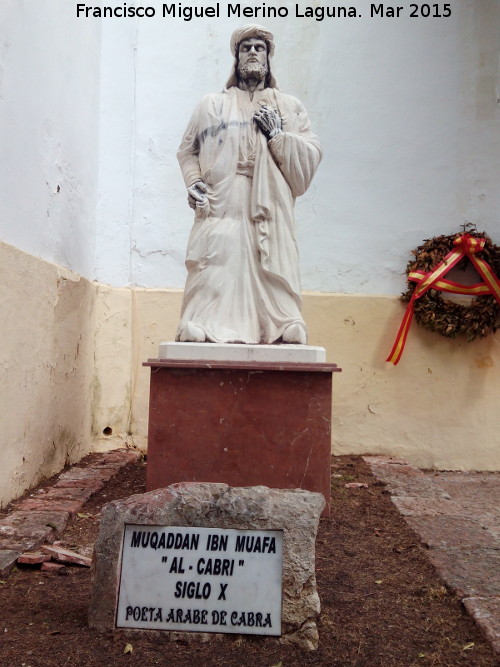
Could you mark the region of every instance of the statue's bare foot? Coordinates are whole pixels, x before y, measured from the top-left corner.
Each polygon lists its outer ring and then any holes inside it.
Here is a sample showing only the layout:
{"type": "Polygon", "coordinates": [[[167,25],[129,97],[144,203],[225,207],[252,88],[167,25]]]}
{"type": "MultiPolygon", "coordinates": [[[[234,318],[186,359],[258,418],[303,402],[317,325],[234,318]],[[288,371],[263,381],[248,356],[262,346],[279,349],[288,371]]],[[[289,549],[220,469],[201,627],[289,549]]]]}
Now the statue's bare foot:
{"type": "Polygon", "coordinates": [[[178,339],[182,342],[206,342],[206,335],[203,329],[196,325],[191,322],[187,322],[180,335],[178,339]]]}
{"type": "Polygon", "coordinates": [[[303,326],[298,323],[294,323],[285,328],[282,335],[282,339],[283,343],[294,344],[307,344],[307,338],[305,330],[303,326]]]}

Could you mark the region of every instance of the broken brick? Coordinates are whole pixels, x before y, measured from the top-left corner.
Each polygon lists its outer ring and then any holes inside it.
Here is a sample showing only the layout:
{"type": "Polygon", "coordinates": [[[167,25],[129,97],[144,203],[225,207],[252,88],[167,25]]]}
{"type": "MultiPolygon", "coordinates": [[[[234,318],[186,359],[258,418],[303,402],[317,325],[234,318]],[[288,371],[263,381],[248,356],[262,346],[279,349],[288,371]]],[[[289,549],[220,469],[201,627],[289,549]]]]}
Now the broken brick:
{"type": "Polygon", "coordinates": [[[48,500],[74,500],[86,502],[95,492],[92,488],[86,487],[87,488],[75,487],[49,487],[51,488],[41,490],[34,495],[35,499],[48,500]]]}
{"type": "Polygon", "coordinates": [[[129,449],[124,450],[115,450],[111,452],[105,454],[103,458],[103,463],[119,463],[126,464],[130,462],[135,462],[140,458],[141,454],[137,450],[129,449]]]}
{"type": "Polygon", "coordinates": [[[59,546],[51,546],[45,545],[41,548],[44,553],[49,554],[56,560],[65,563],[71,563],[81,565],[86,567],[90,567],[92,562],[91,558],[89,558],[77,553],[59,546]]]}
{"type": "Polygon", "coordinates": [[[66,479],[59,479],[55,484],[53,488],[81,488],[90,489],[94,492],[96,492],[103,488],[106,480],[100,479],[88,478],[76,479],[68,478],[66,479]]]}
{"type": "Polygon", "coordinates": [[[17,560],[18,563],[27,564],[31,564],[31,565],[43,563],[52,560],[50,555],[38,552],[32,552],[30,553],[24,553],[19,556],[17,560]]]}
{"type": "Polygon", "coordinates": [[[35,510],[44,511],[63,511],[72,514],[78,512],[84,503],[81,501],[75,500],[53,499],[55,500],[39,498],[28,498],[15,505],[21,511],[35,510]]]}
{"type": "Polygon", "coordinates": [[[76,480],[89,479],[94,480],[101,479],[106,481],[116,474],[117,470],[116,468],[101,467],[97,468],[87,467],[89,468],[74,468],[60,475],[60,480],[76,480]]]}
{"type": "Polygon", "coordinates": [[[61,573],[64,569],[65,572],[66,568],[65,565],[61,563],[57,563],[50,561],[46,561],[48,562],[43,562],[40,569],[43,571],[49,572],[49,571],[61,573]]]}

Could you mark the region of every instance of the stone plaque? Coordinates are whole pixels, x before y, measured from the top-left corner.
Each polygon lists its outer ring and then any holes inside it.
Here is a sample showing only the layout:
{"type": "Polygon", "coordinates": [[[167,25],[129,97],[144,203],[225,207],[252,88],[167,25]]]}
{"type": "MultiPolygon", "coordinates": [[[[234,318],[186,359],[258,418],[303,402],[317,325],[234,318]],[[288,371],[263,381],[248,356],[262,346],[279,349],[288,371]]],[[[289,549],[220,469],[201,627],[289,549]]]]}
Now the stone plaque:
{"type": "Polygon", "coordinates": [[[196,527],[163,526],[126,524],[123,539],[120,582],[115,627],[141,629],[269,635],[281,636],[282,580],[283,558],[283,530],[245,530],[196,527]]]}
{"type": "Polygon", "coordinates": [[[206,641],[208,637],[233,638],[234,634],[263,635],[263,641],[276,635],[281,643],[294,643],[308,651],[318,647],[317,619],[320,609],[315,576],[315,539],[320,515],[325,503],[323,495],[299,489],[274,489],[262,486],[248,487],[230,487],[223,483],[184,482],[109,503],[103,507],[93,562],[93,580],[89,611],[89,626],[97,631],[148,632],[162,631],[166,639],[189,641],[206,641]]]}

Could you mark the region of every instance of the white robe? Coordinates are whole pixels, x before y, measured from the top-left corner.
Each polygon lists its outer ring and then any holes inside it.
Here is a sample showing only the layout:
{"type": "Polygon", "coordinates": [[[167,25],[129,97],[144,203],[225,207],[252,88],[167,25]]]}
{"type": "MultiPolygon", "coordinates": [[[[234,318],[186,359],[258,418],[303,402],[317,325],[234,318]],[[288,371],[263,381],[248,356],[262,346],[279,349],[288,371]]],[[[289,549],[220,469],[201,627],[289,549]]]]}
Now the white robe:
{"type": "Polygon", "coordinates": [[[191,323],[203,330],[207,340],[215,342],[272,343],[279,340],[286,326],[297,322],[306,329],[301,316],[300,281],[293,209],[295,198],[306,191],[321,159],[321,148],[311,129],[306,112],[300,101],[273,88],[254,92],[252,100],[248,92],[232,87],[219,94],[208,95],[200,102],[189,123],[178,152],[178,157],[187,188],[200,179],[208,186],[208,206],[197,208],[194,225],[189,239],[186,261],[188,272],[177,339],[182,339],[187,324],[191,323]],[[284,130],[268,142],[253,120],[254,113],[263,103],[277,110],[282,117],[284,130]]]}

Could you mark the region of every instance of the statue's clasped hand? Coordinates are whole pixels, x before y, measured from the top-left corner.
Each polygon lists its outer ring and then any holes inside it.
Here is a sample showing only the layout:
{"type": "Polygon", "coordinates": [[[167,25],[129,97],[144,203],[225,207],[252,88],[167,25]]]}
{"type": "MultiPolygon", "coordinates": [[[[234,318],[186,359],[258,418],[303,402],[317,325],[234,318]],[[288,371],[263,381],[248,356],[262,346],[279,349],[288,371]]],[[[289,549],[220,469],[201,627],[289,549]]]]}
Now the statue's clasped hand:
{"type": "Polygon", "coordinates": [[[258,111],[256,111],[253,117],[257,124],[268,140],[272,139],[273,137],[282,132],[282,120],[279,114],[274,109],[264,104],[258,111]]]}
{"type": "Polygon", "coordinates": [[[208,189],[206,184],[203,181],[199,180],[194,183],[194,184],[187,188],[188,196],[188,203],[191,208],[195,210],[209,205],[207,193],[208,189]]]}

